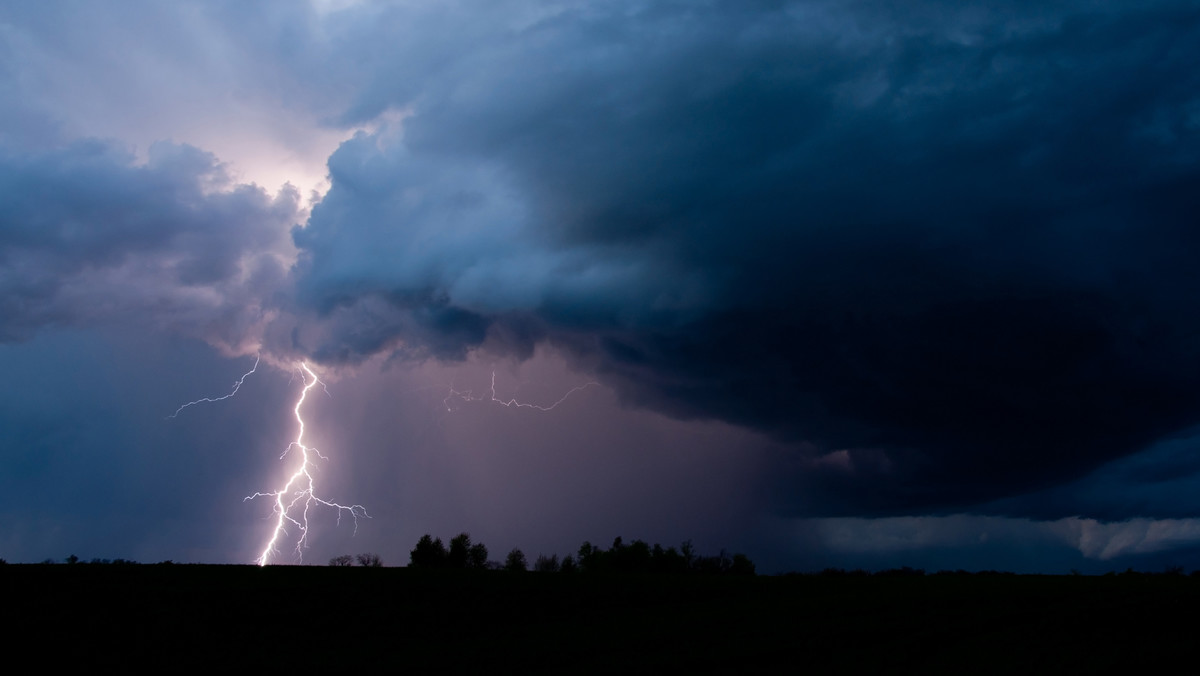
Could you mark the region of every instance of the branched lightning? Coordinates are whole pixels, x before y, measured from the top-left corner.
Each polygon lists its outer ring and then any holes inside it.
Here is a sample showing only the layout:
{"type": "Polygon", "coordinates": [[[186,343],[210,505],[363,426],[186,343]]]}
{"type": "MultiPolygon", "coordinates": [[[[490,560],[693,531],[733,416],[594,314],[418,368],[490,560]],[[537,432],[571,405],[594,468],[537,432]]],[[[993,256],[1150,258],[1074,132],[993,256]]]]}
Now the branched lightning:
{"type": "Polygon", "coordinates": [[[466,402],[477,401],[490,401],[506,407],[530,408],[542,411],[550,411],[562,403],[574,393],[592,386],[599,386],[598,382],[590,381],[571,389],[555,402],[547,406],[540,405],[518,401],[515,397],[506,400],[496,397],[496,378],[495,373],[493,369],[491,377],[490,395],[473,396],[472,390],[459,391],[450,386],[450,392],[443,401],[447,411],[451,411],[450,400],[457,398],[466,402]]]}
{"type": "MultiPolygon", "coordinates": [[[[280,461],[299,452],[298,466],[279,489],[267,492],[257,492],[243,499],[247,501],[265,497],[273,499],[274,528],[260,555],[254,562],[264,567],[279,550],[280,543],[288,534],[289,524],[300,532],[295,545],[297,559],[301,558],[303,549],[307,547],[309,530],[309,513],[317,504],[336,510],[339,524],[343,515],[347,513],[354,519],[356,532],[359,517],[370,518],[365,508],[360,504],[344,505],[325,499],[316,493],[314,475],[314,457],[327,460],[317,449],[304,443],[306,427],[301,410],[311,390],[318,385],[329,395],[327,386],[306,363],[302,361],[296,369],[303,386],[293,408],[298,430],[295,439],[286,446],[280,455],[280,461]]],[[[553,410],[575,393],[600,383],[589,381],[572,388],[549,406],[519,401],[515,396],[505,400],[496,394],[496,374],[493,370],[488,394],[475,396],[471,390],[455,390],[452,384],[443,402],[449,412],[452,399],[459,399],[465,402],[488,401],[510,408],[525,408],[547,411],[553,410]]],[[[176,418],[184,409],[202,403],[218,402],[235,396],[247,377],[256,372],[261,359],[257,357],[254,366],[237,380],[229,393],[219,397],[204,397],[181,405],[167,419],[176,418]]]]}
{"type": "Polygon", "coordinates": [[[318,384],[325,386],[306,363],[301,363],[299,367],[304,386],[294,407],[294,414],[298,424],[297,438],[286,447],[279,458],[284,459],[294,448],[300,452],[300,464],[281,489],[271,492],[258,492],[243,499],[247,501],[262,497],[274,498],[273,510],[276,517],[276,522],[270,538],[256,562],[259,566],[265,566],[272,554],[278,553],[277,544],[286,533],[288,524],[295,526],[300,534],[296,544],[296,552],[298,559],[307,543],[309,511],[315,503],[337,510],[339,523],[343,513],[348,513],[354,518],[356,531],[359,517],[371,518],[362,505],[344,505],[329,501],[316,495],[312,473],[313,465],[310,454],[325,459],[316,449],[303,443],[305,424],[301,414],[301,409],[310,390],[318,384]]]}
{"type": "Polygon", "coordinates": [[[228,399],[236,395],[246,378],[255,372],[259,364],[261,356],[258,356],[251,370],[241,376],[234,384],[231,392],[223,396],[212,398],[206,397],[188,402],[178,407],[174,413],[167,417],[167,419],[174,419],[185,409],[191,406],[202,403],[212,403],[228,399]]]}

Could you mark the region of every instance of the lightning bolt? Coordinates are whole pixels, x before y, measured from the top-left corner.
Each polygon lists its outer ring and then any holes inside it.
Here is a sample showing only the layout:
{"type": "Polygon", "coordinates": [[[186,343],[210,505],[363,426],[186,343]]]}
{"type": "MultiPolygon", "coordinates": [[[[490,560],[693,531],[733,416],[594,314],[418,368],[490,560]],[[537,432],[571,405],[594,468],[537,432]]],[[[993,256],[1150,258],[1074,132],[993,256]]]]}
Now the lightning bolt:
{"type": "Polygon", "coordinates": [[[276,522],[271,535],[256,563],[260,566],[265,566],[272,555],[278,553],[277,545],[286,534],[289,523],[297,528],[300,534],[295,547],[297,558],[301,558],[302,550],[307,544],[309,511],[317,504],[337,510],[339,525],[343,513],[349,513],[354,519],[356,532],[359,517],[371,518],[362,505],[344,505],[329,501],[315,494],[312,456],[327,459],[314,448],[304,444],[305,423],[301,414],[301,409],[310,390],[318,384],[325,388],[324,384],[306,363],[302,362],[299,367],[304,386],[293,409],[298,425],[297,436],[280,455],[281,460],[294,450],[300,453],[300,464],[280,490],[264,493],[258,492],[244,498],[244,502],[262,497],[274,498],[273,508],[276,522]]]}
{"type": "Polygon", "coordinates": [[[167,419],[175,419],[185,408],[202,403],[211,403],[221,401],[232,397],[237,394],[245,379],[256,371],[260,361],[261,355],[259,355],[250,371],[242,375],[234,384],[231,392],[223,396],[214,398],[206,397],[188,402],[178,407],[174,413],[167,417],[167,419]]]}
{"type": "Polygon", "coordinates": [[[592,386],[599,386],[598,382],[590,381],[575,387],[566,392],[562,397],[552,404],[545,406],[530,403],[520,402],[514,397],[507,400],[496,397],[496,377],[494,369],[491,375],[490,396],[473,396],[471,390],[457,391],[451,385],[450,392],[443,401],[447,411],[451,411],[450,400],[458,398],[466,402],[488,400],[506,407],[529,408],[544,411],[550,411],[562,403],[574,393],[592,386]]]}

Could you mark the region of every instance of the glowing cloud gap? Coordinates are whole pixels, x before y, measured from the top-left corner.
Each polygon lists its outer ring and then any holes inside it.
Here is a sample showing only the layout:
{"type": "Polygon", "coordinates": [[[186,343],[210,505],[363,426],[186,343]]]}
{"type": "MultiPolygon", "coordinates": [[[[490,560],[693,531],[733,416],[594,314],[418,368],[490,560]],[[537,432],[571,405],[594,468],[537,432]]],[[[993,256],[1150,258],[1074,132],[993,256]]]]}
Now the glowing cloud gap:
{"type": "Polygon", "coordinates": [[[299,530],[300,536],[296,544],[297,559],[302,558],[302,549],[307,545],[308,521],[309,512],[315,503],[338,510],[338,524],[344,511],[354,518],[356,531],[359,517],[371,518],[362,505],[343,505],[320,498],[315,492],[310,453],[326,460],[317,450],[304,444],[305,423],[301,415],[301,408],[310,390],[318,384],[325,386],[305,362],[299,365],[304,386],[293,410],[299,427],[297,436],[280,455],[281,459],[294,449],[300,450],[301,458],[300,465],[280,490],[267,493],[256,493],[246,497],[244,502],[264,496],[274,498],[273,510],[276,516],[276,523],[270,538],[256,562],[259,566],[265,566],[272,554],[278,553],[277,544],[287,532],[287,524],[292,524],[299,530]]]}
{"type": "Polygon", "coordinates": [[[452,409],[449,403],[451,399],[458,398],[466,402],[490,400],[506,407],[530,408],[542,411],[550,411],[562,403],[574,393],[592,386],[598,386],[599,382],[591,381],[575,387],[568,391],[558,400],[548,406],[544,406],[528,403],[520,402],[514,397],[506,401],[496,397],[495,371],[493,370],[491,378],[490,396],[472,396],[472,390],[459,391],[452,388],[443,402],[448,412],[452,409]]]}
{"type": "Polygon", "coordinates": [[[174,413],[167,417],[167,419],[174,419],[185,409],[191,406],[202,403],[211,403],[221,401],[233,397],[238,391],[247,377],[255,372],[260,362],[261,357],[259,354],[251,370],[244,374],[234,383],[232,391],[230,393],[220,397],[212,398],[207,397],[188,402],[180,406],[174,413]]]}

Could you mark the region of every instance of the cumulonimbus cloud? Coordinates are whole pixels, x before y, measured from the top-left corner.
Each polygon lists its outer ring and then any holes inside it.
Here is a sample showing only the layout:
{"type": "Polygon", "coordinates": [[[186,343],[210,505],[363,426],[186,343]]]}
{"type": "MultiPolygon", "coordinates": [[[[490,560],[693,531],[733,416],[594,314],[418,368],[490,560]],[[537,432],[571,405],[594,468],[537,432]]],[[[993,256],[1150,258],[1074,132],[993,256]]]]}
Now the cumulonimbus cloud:
{"type": "Polygon", "coordinates": [[[568,5],[518,26],[444,7],[413,17],[398,9],[375,16],[379,33],[452,25],[435,50],[427,41],[376,43],[394,64],[359,93],[347,116],[399,111],[395,125],[348,140],[329,161],[333,189],[298,231],[297,303],[322,319],[319,330],[291,332],[292,345],[336,362],[400,348],[452,359],[482,345],[528,352],[530,342],[549,341],[572,353],[633,402],[681,417],[720,418],[856,460],[852,471],[820,470],[824,510],[902,510],[959,506],[1061,482],[1199,421],[1200,364],[1194,357],[1198,197],[1200,12],[1179,2],[1124,7],[1070,2],[1035,11],[1013,3],[1004,20],[977,7],[929,1],[895,13],[879,3],[727,3],[568,5]]]}
{"type": "MultiPolygon", "coordinates": [[[[183,144],[163,144],[139,161],[107,141],[27,146],[15,135],[0,136],[0,267],[5,339],[22,338],[39,327],[127,316],[182,329],[238,353],[254,348],[331,363],[358,363],[382,352],[454,360],[481,348],[528,356],[537,343],[551,343],[635,404],[682,418],[716,418],[755,429],[800,448],[788,506],[804,513],[886,513],[954,509],[1055,486],[1200,423],[1200,381],[1196,213],[1200,213],[1200,11],[1186,2],[979,5],[929,0],[894,9],[884,2],[676,2],[366,4],[291,16],[285,4],[200,11],[201,26],[222,25],[235,60],[269,49],[289,57],[228,70],[234,82],[275,80],[249,100],[294,106],[288,129],[319,116],[328,129],[363,129],[328,158],[330,189],[306,220],[293,191],[274,196],[230,179],[215,157],[183,144]]],[[[0,86],[22,93],[18,78],[11,59],[0,62],[0,86]]],[[[0,108],[5,120],[37,117],[12,99],[0,108]]]]}

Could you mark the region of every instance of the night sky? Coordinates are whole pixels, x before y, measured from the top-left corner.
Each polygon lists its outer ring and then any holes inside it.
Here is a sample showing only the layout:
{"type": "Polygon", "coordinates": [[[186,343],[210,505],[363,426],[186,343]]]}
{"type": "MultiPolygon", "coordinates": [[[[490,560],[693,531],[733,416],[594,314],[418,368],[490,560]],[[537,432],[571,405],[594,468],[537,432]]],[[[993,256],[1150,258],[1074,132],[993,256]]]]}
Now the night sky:
{"type": "MultiPolygon", "coordinates": [[[[59,2],[0,4],[0,556],[14,563],[68,556],[249,564],[271,534],[271,502],[243,497],[277,488],[291,469],[302,361],[326,382],[305,401],[306,440],[325,454],[313,473],[323,498],[365,506],[370,520],[315,509],[303,563],[369,550],[400,566],[420,535],[468,532],[499,560],[510,548],[561,556],[617,537],[748,553],[762,571],[901,566],[1052,572],[1200,567],[1200,7],[1194,2],[753,1],[147,2],[59,2]],[[234,397],[174,411],[184,402],[226,394],[261,359],[234,397]]],[[[293,532],[273,562],[298,562],[293,532]]]]}

